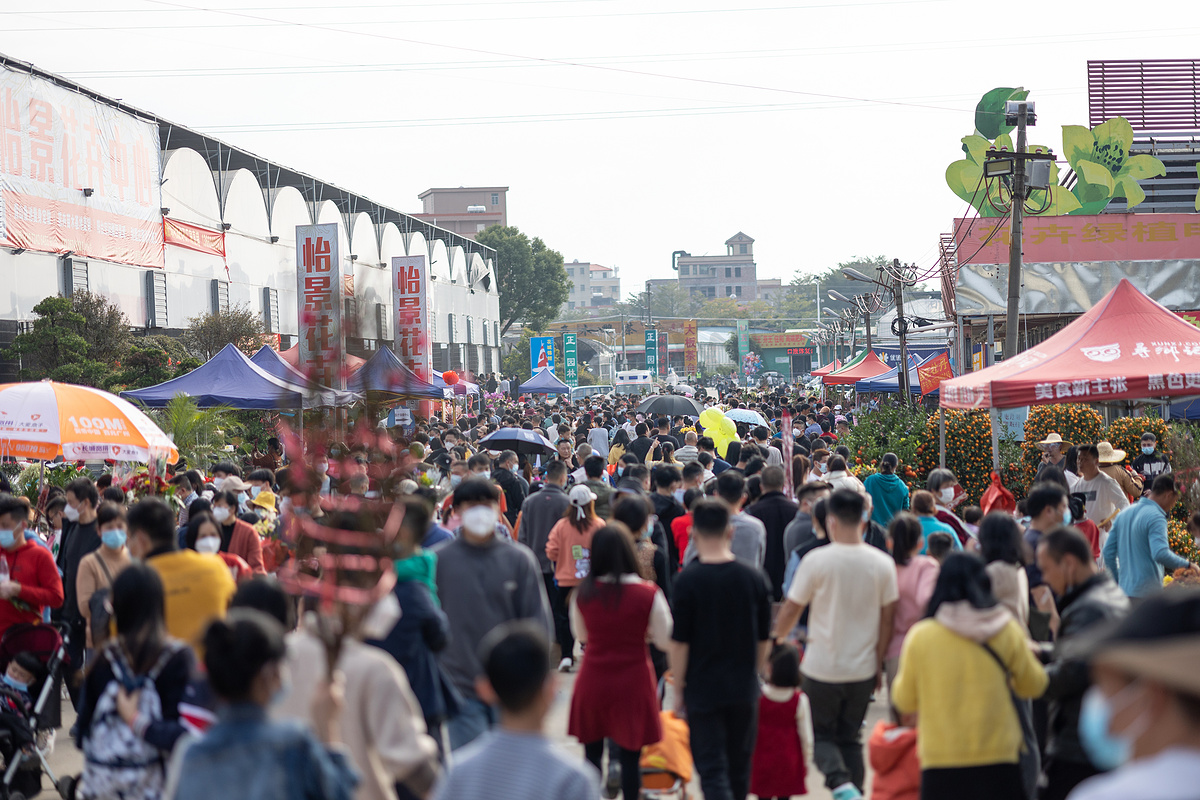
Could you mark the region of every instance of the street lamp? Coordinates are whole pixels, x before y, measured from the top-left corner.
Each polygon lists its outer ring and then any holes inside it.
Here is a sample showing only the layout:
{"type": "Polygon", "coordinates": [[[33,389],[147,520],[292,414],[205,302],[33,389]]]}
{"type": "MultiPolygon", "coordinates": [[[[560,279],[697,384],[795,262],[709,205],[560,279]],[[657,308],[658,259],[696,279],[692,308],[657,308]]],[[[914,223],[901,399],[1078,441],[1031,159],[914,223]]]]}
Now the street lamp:
{"type": "Polygon", "coordinates": [[[908,370],[906,336],[906,321],[904,317],[903,298],[904,278],[899,259],[894,259],[891,272],[892,282],[891,287],[879,280],[870,278],[858,270],[851,268],[842,268],[843,275],[850,280],[872,284],[886,290],[890,289],[895,299],[897,318],[897,332],[899,340],[900,362],[898,370],[899,386],[903,403],[907,404],[911,402],[910,389],[908,381],[908,370]]]}

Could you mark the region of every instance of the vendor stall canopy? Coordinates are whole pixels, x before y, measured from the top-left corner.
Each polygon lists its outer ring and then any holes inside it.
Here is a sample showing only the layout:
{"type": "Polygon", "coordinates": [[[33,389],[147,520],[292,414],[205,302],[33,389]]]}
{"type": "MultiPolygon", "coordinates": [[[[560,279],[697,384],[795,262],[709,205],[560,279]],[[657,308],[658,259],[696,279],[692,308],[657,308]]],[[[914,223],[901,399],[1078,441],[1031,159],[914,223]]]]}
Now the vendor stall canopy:
{"type": "Polygon", "coordinates": [[[965,409],[994,408],[1000,409],[1054,403],[1170,398],[1200,395],[1200,330],[1139,290],[1124,278],[1097,305],[1049,339],[999,364],[941,383],[941,407],[965,409]]]}

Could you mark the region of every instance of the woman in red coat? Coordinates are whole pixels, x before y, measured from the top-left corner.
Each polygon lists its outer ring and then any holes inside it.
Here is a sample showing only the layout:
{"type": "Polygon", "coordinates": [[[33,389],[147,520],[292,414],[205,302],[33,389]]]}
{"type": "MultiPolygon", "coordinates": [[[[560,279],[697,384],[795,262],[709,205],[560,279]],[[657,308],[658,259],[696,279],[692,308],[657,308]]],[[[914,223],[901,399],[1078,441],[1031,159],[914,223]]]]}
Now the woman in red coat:
{"type": "Polygon", "coordinates": [[[662,739],[654,669],[649,656],[647,638],[666,651],[671,637],[673,622],[668,604],[659,587],[640,576],[631,532],[621,523],[612,523],[594,532],[591,547],[591,571],[571,597],[570,616],[575,638],[587,645],[572,697],[568,732],[584,744],[586,757],[599,769],[606,737],[617,745],[624,798],[640,797],[641,783],[639,763],[641,748],[662,739]]]}

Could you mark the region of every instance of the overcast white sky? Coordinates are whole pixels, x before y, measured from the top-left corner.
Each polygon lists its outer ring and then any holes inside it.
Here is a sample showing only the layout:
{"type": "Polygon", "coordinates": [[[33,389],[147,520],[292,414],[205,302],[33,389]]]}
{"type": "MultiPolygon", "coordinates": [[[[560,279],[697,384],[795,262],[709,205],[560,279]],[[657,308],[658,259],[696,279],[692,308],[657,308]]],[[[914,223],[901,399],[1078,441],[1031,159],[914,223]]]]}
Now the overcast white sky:
{"type": "Polygon", "coordinates": [[[1163,0],[1150,6],[1107,0],[986,3],[957,0],[741,0],[346,0],[243,0],[84,0],[0,0],[0,51],[78,80],[88,86],[405,211],[420,211],[417,193],[431,186],[509,185],[509,221],[572,258],[622,267],[623,292],[636,291],[645,278],[670,276],[670,252],[721,253],[724,240],[740,229],[755,238],[760,277],[790,278],[796,270],[820,271],[852,256],[882,254],[924,264],[933,261],[937,239],[965,209],[944,183],[945,166],[960,156],[959,138],[972,132],[974,104],[996,85],[1029,87],[1040,118],[1030,140],[1061,152],[1061,124],[1087,124],[1087,59],[1199,57],[1200,21],[1194,1],[1163,0]]]}

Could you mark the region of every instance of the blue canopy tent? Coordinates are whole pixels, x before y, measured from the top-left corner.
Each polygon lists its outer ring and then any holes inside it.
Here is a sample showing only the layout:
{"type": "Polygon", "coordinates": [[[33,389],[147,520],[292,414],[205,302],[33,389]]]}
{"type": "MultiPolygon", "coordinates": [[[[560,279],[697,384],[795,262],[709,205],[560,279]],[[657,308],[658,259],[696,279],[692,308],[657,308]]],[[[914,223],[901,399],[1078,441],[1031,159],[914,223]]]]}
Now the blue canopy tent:
{"type": "Polygon", "coordinates": [[[306,408],[316,405],[330,406],[348,405],[363,398],[352,392],[335,390],[311,380],[280,356],[278,352],[264,345],[250,360],[264,371],[280,379],[300,387],[306,387],[310,395],[314,395],[320,402],[312,404],[306,403],[306,408]]]}
{"type": "Polygon", "coordinates": [[[264,410],[285,410],[311,407],[309,394],[304,387],[279,378],[260,368],[233,345],[229,344],[202,366],[182,376],[151,387],[123,392],[119,395],[125,399],[139,402],[150,407],[164,407],[175,397],[180,394],[193,398],[200,408],[221,406],[237,409],[264,410]]]}
{"type": "Polygon", "coordinates": [[[452,386],[446,383],[443,377],[443,373],[432,371],[430,382],[433,386],[440,388],[444,391],[450,391],[455,394],[461,395],[465,394],[472,395],[477,395],[481,394],[479,385],[467,381],[460,376],[459,381],[452,386]]]}
{"type": "Polygon", "coordinates": [[[421,379],[398,359],[392,350],[386,348],[378,350],[350,379],[347,389],[360,394],[390,395],[400,398],[439,400],[444,400],[443,390],[421,379]]]}
{"type": "MultiPolygon", "coordinates": [[[[899,383],[899,367],[894,367],[890,371],[868,379],[856,382],[854,386],[856,392],[863,393],[896,393],[900,392],[899,383]]],[[[917,368],[939,356],[940,352],[922,359],[912,355],[909,356],[909,366],[908,376],[910,393],[920,395],[921,391],[917,368]]],[[[938,392],[934,390],[930,395],[937,396],[938,392]]]]}
{"type": "Polygon", "coordinates": [[[551,369],[543,368],[528,381],[518,387],[518,393],[537,394],[569,394],[571,388],[556,376],[551,369]]]}
{"type": "Polygon", "coordinates": [[[1200,398],[1188,398],[1171,404],[1169,410],[1169,419],[1174,420],[1200,420],[1200,398]]]}

